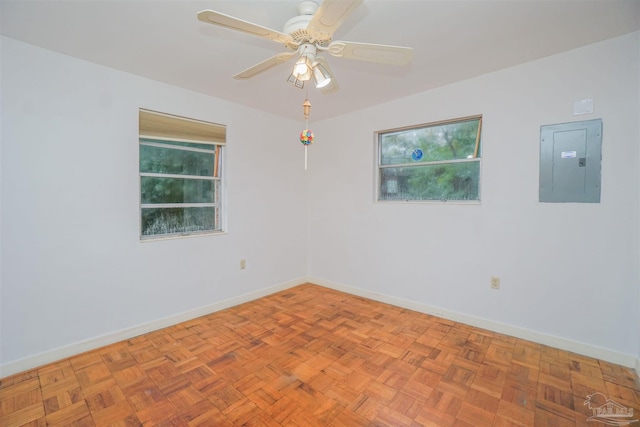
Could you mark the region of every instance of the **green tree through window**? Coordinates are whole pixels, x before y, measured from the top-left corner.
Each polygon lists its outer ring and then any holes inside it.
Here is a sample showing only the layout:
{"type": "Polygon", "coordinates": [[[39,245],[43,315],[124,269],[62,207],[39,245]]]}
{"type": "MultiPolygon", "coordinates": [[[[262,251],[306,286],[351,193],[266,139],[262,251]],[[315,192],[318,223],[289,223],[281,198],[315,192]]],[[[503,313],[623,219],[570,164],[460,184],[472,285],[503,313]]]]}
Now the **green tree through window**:
{"type": "Polygon", "coordinates": [[[480,200],[480,158],[481,116],[474,117],[459,119],[397,130],[378,132],[379,158],[379,177],[378,200],[382,201],[435,200],[480,200]]]}
{"type": "Polygon", "coordinates": [[[139,141],[141,224],[141,239],[218,232],[222,231],[221,211],[222,201],[221,155],[225,131],[223,126],[142,110],[140,110],[140,137],[139,141]]]}

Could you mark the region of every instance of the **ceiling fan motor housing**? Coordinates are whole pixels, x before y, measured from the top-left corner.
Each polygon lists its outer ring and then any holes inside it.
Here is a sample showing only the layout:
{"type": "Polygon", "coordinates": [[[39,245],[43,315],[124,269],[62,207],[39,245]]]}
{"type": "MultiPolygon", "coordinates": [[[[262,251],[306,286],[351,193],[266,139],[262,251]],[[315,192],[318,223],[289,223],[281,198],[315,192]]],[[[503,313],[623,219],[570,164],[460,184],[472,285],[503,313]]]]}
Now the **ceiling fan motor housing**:
{"type": "Polygon", "coordinates": [[[300,15],[290,19],[285,23],[283,31],[285,34],[289,34],[291,35],[301,30],[305,30],[313,17],[313,15],[300,15]]]}
{"type": "Polygon", "coordinates": [[[299,3],[298,8],[298,13],[301,15],[314,15],[318,8],[319,7],[317,3],[313,1],[309,0],[304,0],[299,3]]]}
{"type": "Polygon", "coordinates": [[[318,4],[313,1],[305,0],[298,5],[298,11],[300,15],[292,18],[287,21],[284,26],[283,33],[290,35],[298,45],[308,43],[318,44],[325,47],[331,40],[331,38],[323,37],[323,35],[307,29],[309,24],[318,8],[318,4]]]}

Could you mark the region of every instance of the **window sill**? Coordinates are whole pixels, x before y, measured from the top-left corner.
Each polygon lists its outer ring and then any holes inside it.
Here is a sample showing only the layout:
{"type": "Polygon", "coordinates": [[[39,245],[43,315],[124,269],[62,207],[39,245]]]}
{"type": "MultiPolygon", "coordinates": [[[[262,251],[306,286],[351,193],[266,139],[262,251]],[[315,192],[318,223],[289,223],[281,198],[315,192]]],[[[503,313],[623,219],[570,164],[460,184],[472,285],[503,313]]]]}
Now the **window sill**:
{"type": "Polygon", "coordinates": [[[375,203],[378,204],[417,204],[440,205],[481,205],[481,200],[376,200],[375,203]]]}
{"type": "Polygon", "coordinates": [[[158,236],[151,236],[139,239],[140,243],[154,242],[171,240],[192,238],[201,237],[219,236],[229,234],[225,231],[217,231],[215,232],[187,233],[181,234],[168,235],[158,236]]]}

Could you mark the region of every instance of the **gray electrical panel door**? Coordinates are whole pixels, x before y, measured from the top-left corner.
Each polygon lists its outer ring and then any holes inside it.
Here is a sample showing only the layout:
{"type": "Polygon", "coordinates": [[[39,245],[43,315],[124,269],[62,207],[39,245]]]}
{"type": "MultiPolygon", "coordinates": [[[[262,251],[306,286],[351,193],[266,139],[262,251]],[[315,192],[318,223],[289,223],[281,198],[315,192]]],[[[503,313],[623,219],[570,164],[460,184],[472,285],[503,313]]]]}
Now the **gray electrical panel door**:
{"type": "Polygon", "coordinates": [[[541,126],[540,135],[540,175],[539,202],[571,202],[600,203],[601,168],[602,119],[593,120],[541,126]]]}

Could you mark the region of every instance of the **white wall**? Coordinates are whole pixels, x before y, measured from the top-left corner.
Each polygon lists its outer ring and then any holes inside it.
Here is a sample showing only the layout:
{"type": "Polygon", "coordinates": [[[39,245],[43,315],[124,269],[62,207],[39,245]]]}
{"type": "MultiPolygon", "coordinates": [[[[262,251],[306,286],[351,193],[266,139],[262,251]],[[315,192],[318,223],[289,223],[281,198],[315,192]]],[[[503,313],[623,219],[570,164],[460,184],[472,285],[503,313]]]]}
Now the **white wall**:
{"type": "Polygon", "coordinates": [[[55,350],[203,307],[304,279],[306,272],[306,186],[297,139],[299,123],[48,51],[2,37],[2,144],[1,148],[2,228],[0,327],[1,345],[0,362],[6,369],[0,377],[36,362],[49,361],[33,357],[38,354],[63,355],[55,350]],[[138,235],[139,212],[137,120],[139,107],[210,121],[227,125],[227,153],[228,235],[140,243],[138,235]],[[239,259],[247,259],[247,270],[239,270],[239,259]]]}
{"type": "Polygon", "coordinates": [[[314,167],[310,172],[309,195],[309,275],[327,283],[391,297],[525,331],[583,344],[621,355],[626,362],[638,357],[640,340],[638,247],[639,219],[639,99],[639,37],[636,33],[462,82],[316,124],[316,142],[313,147],[314,167]],[[374,204],[375,145],[373,131],[471,115],[483,114],[482,201],[480,205],[440,204],[374,204]],[[602,199],[600,204],[551,204],[538,202],[539,134],[541,125],[592,119],[603,119],[602,199]],[[595,99],[595,114],[572,116],[573,101],[586,98],[595,99]],[[489,276],[501,276],[501,290],[490,289],[489,276]]]}
{"type": "MultiPolygon", "coordinates": [[[[636,355],[636,364],[635,369],[640,377],[640,326],[637,328],[638,338],[637,343],[638,343],[636,355]]],[[[640,264],[640,236],[639,234],[636,244],[636,249],[637,247],[639,257],[636,261],[639,266],[640,264]]],[[[638,308],[637,310],[639,318],[636,324],[640,324],[640,290],[638,293],[638,308]]],[[[640,101],[640,73],[637,74],[638,84],[638,98],[640,101]]],[[[637,48],[638,52],[637,54],[640,58],[640,44],[639,42],[637,48]]],[[[640,108],[638,114],[638,123],[640,123],[640,108]]],[[[638,163],[640,166],[640,156],[638,159],[638,163]]],[[[638,34],[638,39],[640,39],[640,31],[638,34]]],[[[640,139],[640,133],[639,135],[639,141],[640,139]]],[[[640,190],[640,184],[639,187],[640,190]]]]}
{"type": "Polygon", "coordinates": [[[298,123],[2,38],[2,125],[1,142],[0,377],[76,348],[87,339],[92,344],[133,328],[232,301],[311,278],[469,316],[637,358],[640,352],[639,217],[639,37],[637,33],[315,124],[316,141],[310,149],[311,167],[304,175],[298,143],[290,138],[300,130],[298,123]],[[143,243],[138,240],[137,111],[141,107],[227,124],[228,220],[228,235],[143,243]],[[482,204],[374,204],[374,131],[480,113],[484,115],[483,142],[482,204]],[[539,125],[594,118],[604,119],[601,204],[538,204],[539,125]],[[573,100],[594,98],[596,114],[573,117],[573,100]],[[489,287],[489,276],[501,276],[503,289],[495,291],[489,287]],[[240,258],[247,258],[248,270],[237,269],[240,258]]]}

